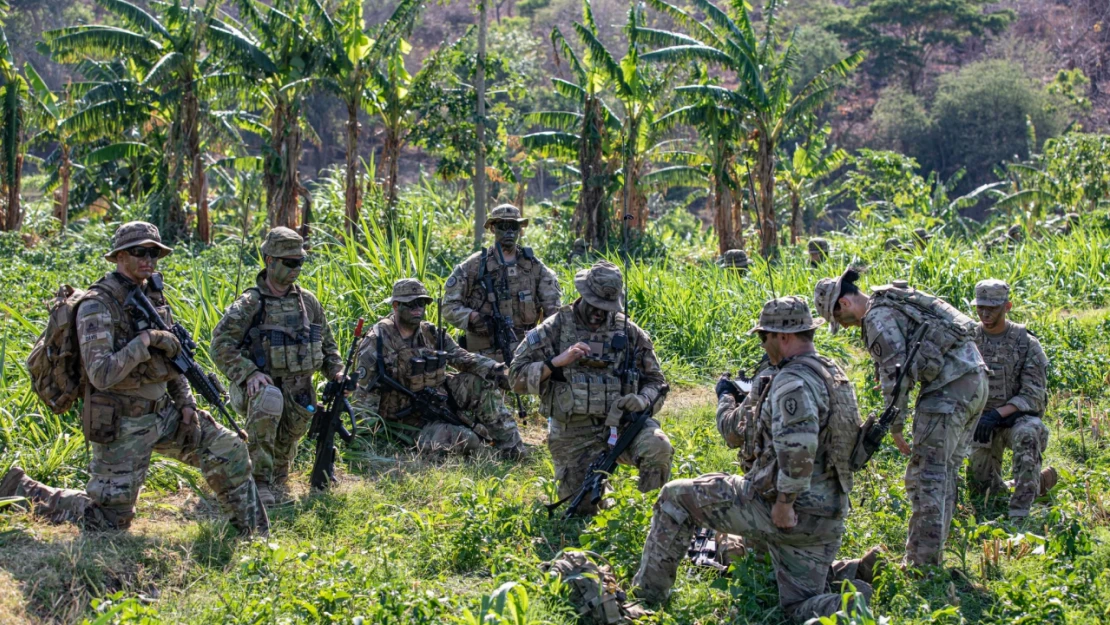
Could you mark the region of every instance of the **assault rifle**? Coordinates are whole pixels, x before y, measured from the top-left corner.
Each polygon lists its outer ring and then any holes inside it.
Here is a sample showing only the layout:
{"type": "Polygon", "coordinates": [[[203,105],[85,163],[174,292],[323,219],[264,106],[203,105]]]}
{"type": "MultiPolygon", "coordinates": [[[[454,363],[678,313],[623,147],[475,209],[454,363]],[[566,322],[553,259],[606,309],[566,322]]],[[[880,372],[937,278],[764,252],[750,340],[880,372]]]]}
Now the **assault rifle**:
{"type": "Polygon", "coordinates": [[[716,539],[716,531],[706,528],[699,528],[694,535],[686,555],[696,567],[711,568],[723,573],[728,569],[717,560],[718,545],[716,539]]]}
{"type": "Polygon", "coordinates": [[[315,457],[310,476],[310,484],[313,489],[326,490],[335,479],[334,468],[337,451],[335,445],[336,434],[346,443],[350,444],[355,436],[356,428],[354,412],[344,393],[354,389],[358,379],[358,374],[351,375],[355,354],[362,335],[364,321],[361,317],[357,323],[347,357],[344,370],[347,378],[342,382],[330,379],[325,386],[321,399],[324,409],[316,412],[309,430],[309,438],[316,441],[315,457]],[[347,431],[342,422],[341,415],[347,413],[351,421],[351,430],[347,431]]]}
{"type": "Polygon", "coordinates": [[[894,387],[890,401],[876,421],[873,412],[860,428],[850,459],[850,467],[853,472],[863,468],[878,449],[894,421],[900,412],[899,404],[905,391],[903,385],[907,373],[911,368],[922,342],[922,338],[928,327],[927,323],[921,325],[911,340],[910,350],[903,364],[897,366],[894,387]]]}
{"type": "Polygon", "coordinates": [[[627,449],[644,428],[646,422],[654,413],[655,406],[664,399],[669,391],[669,386],[664,384],[652,405],[639,412],[625,415],[622,420],[627,419],[629,423],[611,448],[596,459],[589,466],[581,486],[575,494],[545,506],[550,517],[558,507],[569,501],[569,506],[563,517],[564,521],[573,516],[585,498],[589,496],[591,505],[596,505],[602,497],[605,477],[615,471],[619,458],[627,449]]]}
{"type": "MultiPolygon", "coordinates": [[[[493,344],[501,353],[503,362],[506,367],[511,366],[515,348],[519,341],[516,335],[511,318],[501,313],[493,282],[492,274],[486,270],[485,261],[483,256],[482,274],[482,282],[487,294],[487,302],[489,294],[495,294],[494,300],[491,304],[491,314],[483,316],[483,322],[488,330],[493,344]]],[[[527,425],[527,414],[523,406],[522,400],[519,394],[512,393],[515,399],[518,415],[523,425],[527,425]]]]}
{"type": "MultiPolygon", "coordinates": [[[[149,326],[172,333],[181,345],[179,352],[169,360],[172,366],[186,378],[193,390],[201,396],[224,417],[242,440],[247,441],[247,433],[242,430],[226,407],[223,400],[223,388],[215,374],[207,373],[197,363],[194,356],[197,346],[188,330],[179,323],[169,327],[139,285],[130,291],[124,305],[134,308],[141,320],[149,326]]],[[[163,292],[164,284],[161,274],[155,272],[148,280],[152,289],[158,292],[163,292]]]]}

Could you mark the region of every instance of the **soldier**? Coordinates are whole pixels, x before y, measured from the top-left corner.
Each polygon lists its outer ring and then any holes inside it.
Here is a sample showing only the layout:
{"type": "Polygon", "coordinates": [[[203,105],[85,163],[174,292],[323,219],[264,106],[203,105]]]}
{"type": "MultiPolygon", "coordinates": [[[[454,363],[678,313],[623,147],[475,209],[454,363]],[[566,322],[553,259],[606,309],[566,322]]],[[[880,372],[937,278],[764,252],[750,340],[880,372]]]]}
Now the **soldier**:
{"type": "Polygon", "coordinates": [[[916,246],[920,249],[924,249],[928,244],[932,237],[932,234],[928,232],[925,228],[916,228],[913,232],[913,240],[916,246]]]}
{"type": "Polygon", "coordinates": [[[813,269],[819,267],[824,261],[828,259],[830,252],[830,246],[828,241],[823,238],[813,238],[808,241],[807,248],[810,259],[810,265],[813,269]]]}
{"type": "Polygon", "coordinates": [[[365,337],[359,349],[358,385],[351,402],[357,416],[376,415],[387,421],[403,423],[419,430],[415,445],[419,451],[434,454],[458,453],[466,454],[482,449],[484,441],[493,442],[500,455],[513,459],[521,457],[525,451],[517,426],[496,389],[509,387],[505,366],[490,358],[463,350],[444,332],[441,336],[436,326],[424,320],[426,307],[432,300],[423,284],[416,279],[401,279],[394,284],[391,297],[385,301],[392,306],[392,313],[378,322],[365,337]],[[383,376],[395,381],[412,393],[421,393],[434,405],[450,413],[448,418],[425,411],[403,392],[389,385],[383,376]],[[461,372],[447,375],[447,364],[461,372]]]}
{"type": "Polygon", "coordinates": [[[491,315],[495,310],[504,317],[511,319],[517,343],[506,346],[511,354],[521,338],[541,320],[557,311],[562,297],[555,274],[536,257],[530,248],[518,246],[522,231],[529,223],[515,206],[504,204],[493,209],[484,226],[494,234],[495,242],[493,246],[475,253],[454,268],[445,285],[443,308],[444,321],[466,333],[461,345],[469,352],[486,356],[502,363],[504,357],[491,334],[491,315]]]}
{"type": "MultiPolygon", "coordinates": [[[[752,333],[757,333],[772,365],[763,371],[757,394],[750,394],[740,409],[726,384],[718,384],[718,415],[755,409],[747,425],[748,433],[738,443],[745,447],[746,468],[744,476],[719,473],[670,482],[663,488],[656,503],[639,570],[633,580],[634,596],[657,604],[665,600],[675,580],[678,566],[696,528],[702,526],[721,532],[759,537],[766,545],[774,563],[781,605],[788,616],[798,622],[835,613],[841,606],[840,588],[829,583],[873,568],[873,555],[868,562],[833,563],[843,535],[853,481],[848,461],[860,426],[857,403],[851,383],[842,369],[831,360],[817,354],[813,344],[814,331],[822,322],[815,322],[803,297],[786,297],[766,302],[752,333]]],[[[854,579],[857,590],[869,597],[872,589],[866,580],[854,579]]]]}
{"type": "Polygon", "coordinates": [[[169,325],[173,315],[153,277],[158,260],[173,251],[162,243],[156,226],[145,222],[128,222],[119,227],[112,240],[112,250],[104,257],[117,267],[94,284],[77,305],[75,321],[82,369],[87,380],[81,416],[91,448],[90,479],[84,491],[52,488],[26,477],[21,469],[13,466],[0,484],[0,497],[23,496],[35,503],[35,512],[55,521],[76,521],[88,530],[126,530],[131,524],[153,450],[200,469],[232,525],[242,534],[266,530],[268,524],[253,480],[246,445],[231,431],[216,423],[206,411],[199,410],[185,378],[172,367],[170,360],[182,347],[173,333],[156,329],[141,329],[126,302],[131,291],[140,287],[169,325]]]}
{"type": "Polygon", "coordinates": [[[571,265],[578,261],[586,261],[587,246],[584,238],[579,237],[574,241],[571,253],[568,255],[567,264],[571,265]]]}
{"type": "MultiPolygon", "coordinates": [[[[622,276],[619,269],[603,260],[577,273],[574,282],[580,297],[570,306],[564,306],[529,333],[516,350],[509,374],[513,390],[541,396],[541,412],[549,421],[547,442],[553,459],[560,498],[574,494],[583,483],[589,464],[615,443],[622,414],[641,411],[655,405],[665,381],[649,335],[622,314],[622,276]],[[629,360],[636,372],[628,371],[629,360]]],[[[639,489],[644,493],[662,486],[669,478],[673,448],[656,420],[649,418],[640,434],[634,440],[620,462],[636,466],[639,472],[639,489]]],[[[582,514],[593,514],[597,510],[585,500],[577,511],[582,514]]]]}
{"type": "Polygon", "coordinates": [[[718,261],[718,266],[735,270],[742,273],[747,271],[751,263],[745,251],[738,249],[731,249],[726,251],[718,261]]]}
{"type": "Polygon", "coordinates": [[[1000,475],[1005,448],[1013,449],[1013,490],[1009,505],[1009,517],[1027,518],[1034,498],[1044,494],[1055,485],[1059,475],[1052,467],[1041,470],[1042,456],[1049,438],[1049,431],[1041,419],[1045,408],[1047,393],[1046,367],[1047,359],[1038,341],[1024,326],[1009,321],[1006,316],[1012,308],[1009,286],[1004,281],[989,279],[977,283],[973,302],[981,323],[976,327],[975,342],[989,370],[989,393],[985,408],[975,432],[967,478],[971,487],[981,493],[988,490],[993,493],[1006,492],[1009,488],[1000,475]]]}
{"type": "Polygon", "coordinates": [[[343,363],[322,306],[313,294],[296,283],[306,257],[303,238],[290,228],[276,227],[268,233],[262,246],[265,268],[257,274],[256,285],[245,290],[229,307],[213,331],[212,351],[216,365],[230,381],[231,404],[235,410],[247,417],[248,445],[259,494],[266,505],[273,505],[284,490],[299,442],[309,427],[316,407],[315,372],[320,371],[329,379],[344,380],[343,363]]]}
{"type": "Polygon", "coordinates": [[[885,240],[884,245],[884,251],[897,251],[904,250],[905,246],[899,238],[895,237],[890,237],[885,240]]]}
{"type": "Polygon", "coordinates": [[[903,437],[906,393],[902,397],[899,416],[891,426],[892,438],[901,453],[911,456],[905,478],[907,495],[912,507],[905,559],[909,565],[940,565],[956,501],[956,480],[961,464],[967,456],[971,435],[987,398],[987,379],[983,362],[973,340],[976,323],[942,300],[911,288],[903,281],[875,288],[872,297],[864,295],[856,284],[861,274],[849,268],[839,279],[823,278],[816,286],[814,298],[818,313],[827,320],[834,335],[840,326],[860,326],[864,343],[873,358],[886,402],[892,396],[898,368],[903,364],[913,341],[920,336],[921,347],[905,378],[905,385],[920,384],[915,412],[912,450],[903,437]]]}

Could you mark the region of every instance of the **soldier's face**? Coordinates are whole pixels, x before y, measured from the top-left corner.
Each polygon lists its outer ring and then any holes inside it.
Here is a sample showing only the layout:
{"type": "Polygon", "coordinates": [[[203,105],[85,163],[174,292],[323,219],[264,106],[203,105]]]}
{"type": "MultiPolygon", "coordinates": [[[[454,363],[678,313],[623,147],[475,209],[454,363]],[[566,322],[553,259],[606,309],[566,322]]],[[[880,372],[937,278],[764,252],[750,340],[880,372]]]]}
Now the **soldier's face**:
{"type": "Polygon", "coordinates": [[[601,326],[607,318],[608,312],[604,310],[591,305],[583,299],[581,302],[583,317],[590,328],[595,329],[601,326]]]}
{"type": "Polygon", "coordinates": [[[510,250],[516,246],[521,234],[521,226],[518,222],[505,221],[495,223],[493,227],[496,240],[503,249],[510,250]]]}
{"type": "Polygon", "coordinates": [[[297,263],[303,259],[288,259],[271,257],[267,257],[267,276],[274,284],[280,288],[288,288],[294,284],[301,271],[302,264],[297,263]],[[293,261],[287,263],[286,260],[293,261]]]}
{"type": "Polygon", "coordinates": [[[424,319],[426,308],[428,302],[424,300],[415,300],[411,302],[393,302],[393,309],[399,322],[407,327],[415,327],[424,319]]]}
{"type": "Polygon", "coordinates": [[[116,256],[118,270],[124,275],[137,282],[141,282],[149,278],[155,272],[158,259],[160,255],[160,250],[153,246],[143,246],[129,250],[122,250],[116,256]]]}
{"type": "Polygon", "coordinates": [[[976,311],[979,318],[985,328],[990,329],[997,328],[1004,324],[1006,318],[1006,314],[1012,305],[1010,301],[1004,305],[998,306],[977,306],[976,311]]]}
{"type": "Polygon", "coordinates": [[[834,318],[840,325],[848,327],[860,325],[863,316],[866,312],[866,305],[860,305],[850,296],[840,297],[840,299],[834,308],[833,314],[834,318]]]}

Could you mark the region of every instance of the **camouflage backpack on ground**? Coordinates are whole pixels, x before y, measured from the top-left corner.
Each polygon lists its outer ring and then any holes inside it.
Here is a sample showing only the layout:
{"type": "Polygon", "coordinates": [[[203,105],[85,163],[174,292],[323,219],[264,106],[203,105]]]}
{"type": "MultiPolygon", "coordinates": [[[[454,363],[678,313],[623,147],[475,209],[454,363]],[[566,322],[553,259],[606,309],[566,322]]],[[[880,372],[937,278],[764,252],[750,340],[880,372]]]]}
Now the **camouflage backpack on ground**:
{"type": "Polygon", "coordinates": [[[46,327],[35,344],[27,360],[27,366],[34,391],[45,404],[56,414],[66,413],[79,398],[83,397],[86,380],[81,364],[75,319],[78,305],[85,299],[89,292],[62,285],[49,305],[49,315],[46,327]]]}
{"type": "Polygon", "coordinates": [[[541,565],[542,570],[559,577],[570,589],[570,600],[577,610],[579,622],[594,625],[614,625],[630,622],[650,612],[634,604],[629,605],[626,593],[620,589],[608,565],[597,565],[590,557],[601,558],[591,552],[567,550],[559,553],[552,561],[541,565]]]}

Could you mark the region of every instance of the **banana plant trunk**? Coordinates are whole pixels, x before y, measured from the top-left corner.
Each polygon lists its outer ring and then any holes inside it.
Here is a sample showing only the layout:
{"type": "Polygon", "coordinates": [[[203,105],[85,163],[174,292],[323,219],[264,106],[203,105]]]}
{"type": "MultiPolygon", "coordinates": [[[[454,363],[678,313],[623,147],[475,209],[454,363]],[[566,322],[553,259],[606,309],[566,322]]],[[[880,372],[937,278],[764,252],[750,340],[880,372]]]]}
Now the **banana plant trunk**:
{"type": "Polygon", "coordinates": [[[346,188],[345,197],[346,231],[349,236],[353,234],[359,220],[361,209],[361,202],[358,169],[358,145],[360,132],[358,118],[359,103],[354,101],[347,101],[348,117],[346,131],[347,147],[346,154],[346,188]]]}
{"type": "Polygon", "coordinates": [[[728,174],[732,161],[724,142],[717,142],[714,146],[714,155],[712,179],[712,192],[714,228],[717,233],[718,255],[722,256],[728,249],[734,249],[735,229],[733,214],[735,210],[734,203],[729,183],[728,174]]]}
{"type": "Polygon", "coordinates": [[[300,191],[298,166],[301,149],[301,139],[298,118],[293,104],[279,97],[271,121],[270,152],[264,156],[264,183],[267,193],[267,209],[271,227],[283,226],[293,229],[298,229],[300,212],[297,202],[300,191]]]}
{"type": "Polygon", "coordinates": [[[796,190],[792,189],[790,193],[791,205],[791,222],[790,226],[791,232],[791,245],[797,245],[802,225],[802,216],[800,192],[796,190]]]}
{"type": "Polygon", "coordinates": [[[16,232],[21,228],[23,219],[23,212],[20,200],[22,170],[24,155],[19,151],[11,165],[11,173],[10,180],[6,187],[6,231],[16,232]]]}
{"type": "Polygon", "coordinates": [[[399,129],[394,126],[387,126],[383,147],[383,157],[385,173],[385,193],[386,197],[384,218],[387,235],[392,236],[394,230],[396,218],[397,188],[401,142],[399,129]]]}
{"type": "Polygon", "coordinates": [[[68,208],[70,189],[71,166],[70,163],[70,150],[69,146],[63,143],[60,147],[60,152],[58,169],[60,182],[54,206],[54,216],[59,222],[62,230],[64,230],[68,224],[68,208]]]}
{"type": "Polygon", "coordinates": [[[475,213],[473,246],[476,250],[481,247],[486,217],[486,202],[487,198],[486,181],[486,158],[484,140],[485,102],[485,72],[488,19],[487,6],[489,0],[479,0],[479,24],[477,48],[477,64],[475,77],[476,105],[476,138],[477,142],[474,178],[474,199],[475,213]]]}
{"type": "Polygon", "coordinates": [[[603,121],[601,103],[596,95],[588,95],[585,103],[582,130],[579,141],[579,165],[581,181],[578,204],[572,221],[577,236],[583,238],[591,249],[605,249],[605,229],[606,218],[605,203],[607,170],[603,157],[602,143],[603,121]]]}
{"type": "Polygon", "coordinates": [[[774,143],[768,132],[764,131],[759,133],[759,138],[756,168],[756,176],[759,187],[758,192],[758,199],[761,242],[761,254],[768,259],[776,257],[778,252],[778,244],[777,227],[774,209],[774,191],[775,179],[774,166],[775,162],[774,143]]]}
{"type": "Polygon", "coordinates": [[[184,136],[185,154],[190,163],[189,198],[196,211],[197,227],[197,236],[200,241],[207,245],[212,243],[210,218],[208,207],[204,165],[200,145],[199,120],[199,101],[192,87],[193,81],[189,77],[182,105],[184,121],[184,136]]]}

